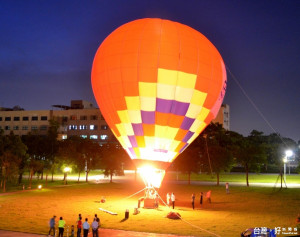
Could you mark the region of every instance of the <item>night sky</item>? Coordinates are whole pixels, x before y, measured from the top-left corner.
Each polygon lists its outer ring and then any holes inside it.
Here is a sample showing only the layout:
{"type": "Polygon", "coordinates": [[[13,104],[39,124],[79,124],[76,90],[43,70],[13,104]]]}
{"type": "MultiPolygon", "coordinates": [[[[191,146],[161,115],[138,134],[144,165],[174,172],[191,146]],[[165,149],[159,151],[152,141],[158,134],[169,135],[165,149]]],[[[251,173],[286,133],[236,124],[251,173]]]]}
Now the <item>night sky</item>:
{"type": "MultiPolygon", "coordinates": [[[[18,105],[27,110],[49,110],[53,104],[70,105],[71,99],[81,99],[91,101],[96,105],[91,86],[90,76],[93,59],[97,49],[106,36],[121,25],[136,19],[153,17],[172,20],[185,24],[201,32],[216,46],[223,58],[226,65],[254,103],[274,129],[281,135],[299,141],[300,135],[300,1],[259,0],[247,1],[225,1],[177,0],[141,1],[119,0],[85,1],[49,1],[22,1],[0,0],[0,107],[11,107],[18,105]]],[[[247,135],[254,129],[270,134],[274,132],[254,108],[233,79],[227,72],[228,86],[224,102],[231,107],[231,130],[247,135]]]]}

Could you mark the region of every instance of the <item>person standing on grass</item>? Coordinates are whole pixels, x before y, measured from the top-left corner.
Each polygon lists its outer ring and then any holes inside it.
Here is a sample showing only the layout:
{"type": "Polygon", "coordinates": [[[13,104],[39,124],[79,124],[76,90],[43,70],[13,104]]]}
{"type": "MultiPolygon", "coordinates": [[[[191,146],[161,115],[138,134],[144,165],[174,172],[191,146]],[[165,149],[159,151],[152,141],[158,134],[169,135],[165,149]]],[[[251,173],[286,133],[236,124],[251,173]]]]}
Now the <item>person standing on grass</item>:
{"type": "Polygon", "coordinates": [[[206,197],[209,203],[211,203],[211,190],[210,190],[206,193],[206,197]]]}
{"type": "Polygon", "coordinates": [[[227,181],[225,185],[226,189],[226,193],[229,194],[229,183],[227,181]]]}
{"type": "Polygon", "coordinates": [[[82,223],[82,217],[80,216],[78,221],[77,222],[77,237],[81,237],[82,223]]]}
{"type": "Polygon", "coordinates": [[[65,224],[65,220],[64,222],[63,217],[60,217],[60,220],[58,221],[59,235],[57,236],[62,237],[63,237],[64,230],[66,222],[65,224]]]}
{"type": "Polygon", "coordinates": [[[50,219],[49,223],[50,229],[48,234],[50,237],[51,234],[52,229],[53,231],[53,235],[51,236],[55,236],[55,220],[56,216],[55,215],[50,219]]]}
{"type": "Polygon", "coordinates": [[[98,237],[98,230],[99,224],[98,226],[97,218],[94,218],[94,220],[91,225],[92,227],[92,229],[93,237],[98,237]]]}
{"type": "Polygon", "coordinates": [[[72,225],[71,228],[71,233],[70,237],[74,237],[74,225],[72,225]]]}
{"type": "Polygon", "coordinates": [[[168,193],[167,192],[166,199],[168,207],[170,207],[170,194],[168,193]]]}
{"type": "Polygon", "coordinates": [[[98,229],[100,226],[100,219],[97,215],[96,213],[95,215],[96,220],[98,223],[98,229]]]}
{"type": "Polygon", "coordinates": [[[193,193],[191,197],[192,207],[194,211],[194,209],[195,205],[194,207],[195,201],[195,194],[193,193]]]}
{"type": "Polygon", "coordinates": [[[201,192],[200,195],[200,205],[202,208],[203,200],[203,192],[201,192]]]}
{"type": "Polygon", "coordinates": [[[84,237],[88,237],[88,234],[90,226],[88,222],[88,218],[85,218],[85,222],[83,224],[83,229],[84,237]]]}
{"type": "Polygon", "coordinates": [[[171,195],[171,199],[173,210],[175,206],[175,195],[173,192],[171,195]]]}

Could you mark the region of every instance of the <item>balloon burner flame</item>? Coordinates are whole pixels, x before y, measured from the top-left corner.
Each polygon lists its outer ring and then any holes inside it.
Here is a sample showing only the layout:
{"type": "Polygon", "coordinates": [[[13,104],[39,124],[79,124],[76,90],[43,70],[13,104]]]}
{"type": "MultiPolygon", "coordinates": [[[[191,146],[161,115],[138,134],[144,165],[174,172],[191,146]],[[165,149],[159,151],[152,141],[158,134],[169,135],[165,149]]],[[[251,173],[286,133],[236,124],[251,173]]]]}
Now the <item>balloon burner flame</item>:
{"type": "Polygon", "coordinates": [[[139,172],[147,188],[154,187],[159,188],[164,177],[166,171],[149,166],[145,166],[143,167],[138,168],[138,172],[139,172]]]}

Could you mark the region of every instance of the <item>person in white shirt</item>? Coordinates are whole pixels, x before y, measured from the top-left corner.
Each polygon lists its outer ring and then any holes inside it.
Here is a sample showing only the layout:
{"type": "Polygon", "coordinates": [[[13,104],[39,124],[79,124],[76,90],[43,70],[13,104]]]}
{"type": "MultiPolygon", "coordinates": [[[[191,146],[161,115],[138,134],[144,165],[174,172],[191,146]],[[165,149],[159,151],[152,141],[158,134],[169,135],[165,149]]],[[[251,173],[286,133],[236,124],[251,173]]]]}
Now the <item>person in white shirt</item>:
{"type": "Polygon", "coordinates": [[[88,222],[88,218],[85,218],[85,222],[83,223],[83,227],[84,237],[88,237],[88,234],[90,226],[88,222]]]}
{"type": "Polygon", "coordinates": [[[175,202],[175,195],[173,192],[171,195],[171,200],[173,208],[174,210],[175,202]]]}
{"type": "Polygon", "coordinates": [[[99,225],[97,221],[97,218],[94,218],[94,220],[91,225],[92,227],[92,229],[93,237],[98,237],[98,229],[99,225]]]}

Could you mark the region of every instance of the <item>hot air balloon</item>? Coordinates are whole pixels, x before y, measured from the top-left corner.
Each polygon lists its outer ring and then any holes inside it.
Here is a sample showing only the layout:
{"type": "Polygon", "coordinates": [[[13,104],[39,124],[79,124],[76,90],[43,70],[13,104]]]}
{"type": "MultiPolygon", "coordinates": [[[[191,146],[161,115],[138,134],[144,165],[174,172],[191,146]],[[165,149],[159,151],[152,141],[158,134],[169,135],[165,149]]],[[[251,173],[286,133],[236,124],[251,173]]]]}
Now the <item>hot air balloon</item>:
{"type": "Polygon", "coordinates": [[[165,171],[176,157],[185,150],[217,114],[224,98],[226,87],[226,72],[223,60],[216,48],[206,37],[197,31],[185,25],[168,20],[147,18],[133,21],[123,25],[112,32],[102,43],[97,51],[93,63],[91,76],[93,92],[102,114],[115,136],[131,158],[143,177],[146,185],[159,187],[164,176],[165,171]]]}

